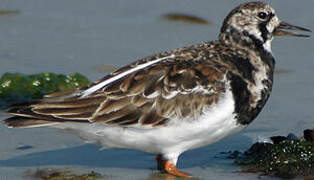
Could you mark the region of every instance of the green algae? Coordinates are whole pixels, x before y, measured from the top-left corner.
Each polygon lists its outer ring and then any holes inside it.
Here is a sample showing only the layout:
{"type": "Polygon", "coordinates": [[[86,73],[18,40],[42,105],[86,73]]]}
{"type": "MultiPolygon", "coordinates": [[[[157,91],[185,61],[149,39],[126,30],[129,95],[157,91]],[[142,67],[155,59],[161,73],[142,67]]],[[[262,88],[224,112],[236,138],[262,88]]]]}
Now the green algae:
{"type": "Polygon", "coordinates": [[[289,139],[283,141],[276,144],[264,143],[256,143],[248,150],[242,155],[235,158],[235,164],[243,166],[246,168],[243,172],[260,172],[264,174],[262,175],[276,176],[284,178],[292,178],[298,176],[314,176],[314,142],[308,141],[303,140],[305,139],[293,140],[287,140],[289,139]]]}
{"type": "Polygon", "coordinates": [[[21,12],[18,10],[0,10],[0,16],[7,15],[15,14],[19,14],[21,12]]]}
{"type": "Polygon", "coordinates": [[[49,73],[44,73],[28,75],[20,73],[4,73],[0,79],[0,107],[4,108],[9,105],[20,103],[29,102],[33,100],[40,99],[45,95],[50,93],[62,91],[68,91],[73,90],[77,88],[85,86],[89,84],[89,80],[81,74],[77,73],[72,74],[68,75],[49,73]]]}
{"type": "Polygon", "coordinates": [[[74,173],[70,170],[64,170],[46,169],[38,169],[34,172],[30,172],[30,171],[26,173],[28,177],[32,177],[37,179],[48,180],[94,180],[99,179],[103,177],[102,175],[98,173],[93,171],[89,173],[79,174],[74,173]]]}
{"type": "Polygon", "coordinates": [[[169,14],[164,14],[162,17],[165,19],[169,21],[178,22],[182,22],[194,24],[200,24],[204,25],[211,24],[211,22],[207,20],[200,17],[188,14],[178,13],[167,13],[169,14]]]}

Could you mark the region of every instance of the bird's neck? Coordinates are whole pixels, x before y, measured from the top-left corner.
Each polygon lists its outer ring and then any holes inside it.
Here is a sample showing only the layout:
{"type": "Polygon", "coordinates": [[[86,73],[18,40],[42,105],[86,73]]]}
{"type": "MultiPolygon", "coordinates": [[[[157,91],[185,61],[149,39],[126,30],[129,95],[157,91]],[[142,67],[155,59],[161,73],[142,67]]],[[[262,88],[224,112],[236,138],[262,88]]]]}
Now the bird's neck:
{"type": "Polygon", "coordinates": [[[231,26],[227,28],[226,28],[221,32],[219,36],[219,40],[225,42],[223,43],[229,44],[232,46],[237,46],[235,47],[242,48],[257,51],[261,53],[263,51],[267,52],[271,54],[271,43],[272,39],[268,39],[264,40],[260,37],[258,37],[262,35],[255,35],[246,31],[241,31],[231,26]]]}
{"type": "Polygon", "coordinates": [[[241,107],[235,110],[238,120],[240,124],[246,125],[252,122],[256,117],[259,113],[266,102],[270,94],[272,88],[273,80],[273,75],[275,66],[275,62],[271,52],[267,48],[268,44],[265,44],[257,38],[248,34],[244,34],[237,31],[231,30],[220,34],[219,38],[219,42],[228,47],[234,49],[241,58],[236,57],[232,63],[236,66],[234,67],[242,68],[242,73],[240,78],[233,74],[230,75],[232,89],[234,90],[234,94],[237,95],[238,93],[236,91],[242,88],[242,91],[250,95],[248,99],[246,99],[241,95],[235,97],[236,107],[241,107]],[[240,80],[242,80],[242,86],[240,80]]]}
{"type": "Polygon", "coordinates": [[[271,50],[271,43],[272,39],[271,39],[264,41],[257,37],[253,35],[252,35],[245,31],[241,32],[234,28],[230,27],[221,32],[219,36],[219,41],[228,46],[237,48],[238,49],[243,49],[248,52],[254,53],[255,55],[260,57],[264,64],[268,66],[272,70],[274,69],[275,63],[271,50]]]}

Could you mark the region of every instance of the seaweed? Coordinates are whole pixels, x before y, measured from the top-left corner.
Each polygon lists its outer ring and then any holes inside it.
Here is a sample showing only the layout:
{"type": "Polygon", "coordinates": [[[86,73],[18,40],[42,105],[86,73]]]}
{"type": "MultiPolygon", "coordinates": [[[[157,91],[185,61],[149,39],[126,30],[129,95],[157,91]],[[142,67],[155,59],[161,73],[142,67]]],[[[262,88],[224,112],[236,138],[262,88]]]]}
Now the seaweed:
{"type": "Polygon", "coordinates": [[[211,24],[211,22],[207,20],[200,17],[199,17],[192,15],[180,13],[169,13],[162,16],[162,17],[167,20],[172,21],[179,21],[188,23],[197,24],[201,24],[205,25],[207,24],[211,24]]]}
{"type": "Polygon", "coordinates": [[[0,16],[7,15],[15,14],[19,14],[21,12],[18,10],[0,10],[0,16]]]}
{"type": "Polygon", "coordinates": [[[89,80],[81,74],[77,73],[72,74],[68,75],[49,73],[44,73],[28,75],[20,73],[4,73],[0,79],[0,107],[4,108],[10,105],[15,104],[34,101],[41,98],[45,95],[55,92],[64,91],[70,91],[85,86],[89,84],[89,80]]]}
{"type": "Polygon", "coordinates": [[[98,179],[103,177],[102,175],[98,173],[93,171],[89,173],[79,174],[74,173],[70,170],[65,170],[47,169],[37,169],[35,172],[29,171],[26,172],[26,176],[31,177],[38,179],[47,180],[93,180],[98,179]]]}
{"type": "Polygon", "coordinates": [[[243,166],[244,168],[243,172],[260,172],[264,174],[262,175],[275,176],[285,178],[293,178],[299,176],[314,176],[314,141],[309,141],[303,138],[298,139],[280,138],[282,140],[278,141],[278,138],[271,138],[275,143],[262,143],[258,142],[252,145],[248,150],[241,154],[236,156],[229,156],[235,159],[234,162],[238,165],[243,166]]]}

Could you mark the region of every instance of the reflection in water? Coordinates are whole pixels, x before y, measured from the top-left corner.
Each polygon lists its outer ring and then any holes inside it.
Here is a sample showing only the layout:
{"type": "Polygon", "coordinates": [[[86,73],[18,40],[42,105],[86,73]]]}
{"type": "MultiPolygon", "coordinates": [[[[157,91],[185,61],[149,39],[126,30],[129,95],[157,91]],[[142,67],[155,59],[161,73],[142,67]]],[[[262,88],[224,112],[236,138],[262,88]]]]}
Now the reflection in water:
{"type": "MultiPolygon", "coordinates": [[[[151,174],[147,180],[182,180],[187,178],[185,178],[172,176],[172,175],[161,173],[154,173],[152,174],[151,174]]],[[[193,178],[189,178],[189,180],[200,180],[202,179],[191,177],[193,178]]]]}

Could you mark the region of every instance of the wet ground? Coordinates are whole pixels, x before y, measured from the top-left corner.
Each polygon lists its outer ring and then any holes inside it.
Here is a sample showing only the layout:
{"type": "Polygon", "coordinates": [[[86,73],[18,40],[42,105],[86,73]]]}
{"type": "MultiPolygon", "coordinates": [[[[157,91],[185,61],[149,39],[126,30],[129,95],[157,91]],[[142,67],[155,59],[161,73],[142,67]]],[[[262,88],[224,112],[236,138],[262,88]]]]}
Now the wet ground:
{"type": "MultiPolygon", "coordinates": [[[[143,57],[162,51],[185,46],[203,41],[216,39],[222,21],[229,11],[242,1],[221,1],[157,0],[136,0],[132,1],[112,0],[103,1],[99,0],[56,0],[52,1],[44,0],[30,0],[26,1],[12,0],[1,0],[0,9],[11,10],[18,10],[18,14],[0,15],[0,74],[7,72],[37,73],[44,72],[64,73],[66,74],[79,72],[85,75],[91,80],[95,80],[105,75],[98,67],[104,66],[113,67],[118,67],[143,57]],[[169,13],[186,13],[201,17],[210,21],[209,25],[167,21],[162,16],[169,13]]],[[[313,37],[307,39],[299,38],[279,38],[273,41],[273,51],[277,61],[277,67],[281,73],[276,74],[273,92],[269,101],[261,114],[247,129],[236,135],[230,137],[210,146],[184,153],[179,160],[179,167],[201,179],[257,179],[258,175],[237,173],[240,169],[232,164],[232,160],[226,159],[219,153],[223,151],[247,149],[253,142],[275,135],[286,135],[291,132],[301,136],[303,129],[313,128],[314,114],[313,108],[314,104],[314,48],[313,37]]],[[[76,136],[59,130],[47,128],[21,129],[8,129],[0,122],[0,179],[24,179],[26,170],[35,170],[39,168],[69,168],[75,171],[82,172],[95,171],[106,175],[105,179],[166,179],[157,173],[153,155],[131,150],[104,150],[100,151],[98,146],[86,144],[76,136]]],[[[286,0],[271,2],[280,18],[290,23],[314,29],[313,16],[314,1],[301,1],[286,0]]],[[[7,115],[0,113],[0,119],[4,119],[7,115]]]]}

